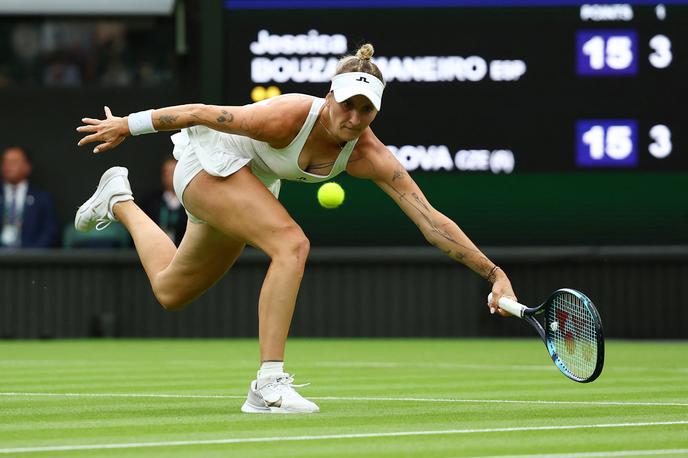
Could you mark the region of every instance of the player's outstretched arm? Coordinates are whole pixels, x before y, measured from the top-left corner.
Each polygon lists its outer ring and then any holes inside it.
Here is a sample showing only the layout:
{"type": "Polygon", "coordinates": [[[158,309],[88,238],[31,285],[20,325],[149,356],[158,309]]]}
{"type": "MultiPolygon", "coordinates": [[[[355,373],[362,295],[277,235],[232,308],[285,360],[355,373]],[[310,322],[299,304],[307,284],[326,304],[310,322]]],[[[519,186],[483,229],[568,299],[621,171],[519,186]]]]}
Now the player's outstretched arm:
{"type": "MultiPolygon", "coordinates": [[[[290,132],[284,129],[286,115],[299,111],[294,109],[295,100],[286,98],[277,98],[269,103],[240,106],[220,106],[200,104],[179,105],[141,112],[123,117],[113,116],[110,109],[105,107],[105,119],[82,118],[83,125],[77,128],[78,132],[88,134],[79,141],[79,146],[91,143],[99,143],[94,149],[95,154],[115,148],[129,136],[160,131],[172,131],[200,125],[219,131],[247,136],[258,140],[278,143],[290,132]]],[[[302,100],[295,103],[306,106],[302,100]]]]}
{"type": "Polygon", "coordinates": [[[356,155],[352,157],[347,170],[351,175],[372,180],[395,201],[409,218],[416,224],[430,244],[438,248],[450,257],[464,264],[492,284],[493,301],[488,305],[493,313],[497,310],[504,315],[508,314],[497,307],[499,298],[505,296],[516,299],[511,285],[506,273],[486,257],[459,227],[456,223],[432,207],[418,186],[390,151],[368,130],[361,138],[356,147],[356,155]]]}

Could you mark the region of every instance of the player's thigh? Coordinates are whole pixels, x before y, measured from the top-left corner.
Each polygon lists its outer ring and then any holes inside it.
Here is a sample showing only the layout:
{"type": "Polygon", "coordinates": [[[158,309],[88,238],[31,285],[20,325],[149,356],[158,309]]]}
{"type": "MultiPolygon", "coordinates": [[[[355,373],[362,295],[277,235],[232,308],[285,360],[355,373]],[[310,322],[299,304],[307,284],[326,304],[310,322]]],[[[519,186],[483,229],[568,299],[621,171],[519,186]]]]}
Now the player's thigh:
{"type": "Polygon", "coordinates": [[[234,263],[243,250],[245,243],[236,239],[229,237],[208,224],[198,224],[188,221],[187,229],[176,253],[169,266],[158,275],[154,288],[160,302],[167,308],[179,308],[208,289],[222,277],[234,263]]]}
{"type": "Polygon", "coordinates": [[[184,193],[184,201],[190,212],[228,236],[246,242],[263,250],[269,255],[277,254],[283,246],[308,243],[301,229],[275,197],[248,168],[246,167],[227,177],[215,177],[201,171],[191,182],[184,193]]]}

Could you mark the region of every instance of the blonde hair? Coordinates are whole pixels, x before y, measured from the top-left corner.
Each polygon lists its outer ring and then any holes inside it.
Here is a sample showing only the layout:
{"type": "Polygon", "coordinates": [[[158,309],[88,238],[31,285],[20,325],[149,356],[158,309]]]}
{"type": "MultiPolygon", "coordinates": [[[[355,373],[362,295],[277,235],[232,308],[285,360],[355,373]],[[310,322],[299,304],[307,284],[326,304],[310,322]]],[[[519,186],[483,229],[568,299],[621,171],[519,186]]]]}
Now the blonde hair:
{"type": "Polygon", "coordinates": [[[370,74],[376,77],[384,83],[384,79],[380,70],[371,60],[374,53],[374,49],[373,45],[369,43],[364,43],[357,51],[355,55],[349,55],[342,58],[339,60],[336,70],[336,75],[349,72],[362,72],[370,74]]]}

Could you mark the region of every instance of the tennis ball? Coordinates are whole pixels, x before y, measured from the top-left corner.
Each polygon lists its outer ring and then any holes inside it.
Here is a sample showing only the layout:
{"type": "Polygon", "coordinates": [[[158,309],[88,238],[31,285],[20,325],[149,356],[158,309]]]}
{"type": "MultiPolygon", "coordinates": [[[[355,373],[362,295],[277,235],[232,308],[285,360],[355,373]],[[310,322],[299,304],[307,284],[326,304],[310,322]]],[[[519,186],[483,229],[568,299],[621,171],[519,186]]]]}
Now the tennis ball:
{"type": "Polygon", "coordinates": [[[321,206],[330,209],[340,206],[343,202],[345,197],[345,193],[342,187],[337,182],[329,182],[322,185],[317,192],[317,198],[321,206]]]}

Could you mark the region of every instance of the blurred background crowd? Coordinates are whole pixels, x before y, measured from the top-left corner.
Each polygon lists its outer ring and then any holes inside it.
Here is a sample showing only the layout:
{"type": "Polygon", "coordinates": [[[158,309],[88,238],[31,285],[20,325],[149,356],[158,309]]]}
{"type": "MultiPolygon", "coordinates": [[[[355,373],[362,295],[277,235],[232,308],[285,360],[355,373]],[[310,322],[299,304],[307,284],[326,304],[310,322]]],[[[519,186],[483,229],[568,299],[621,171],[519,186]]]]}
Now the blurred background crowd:
{"type": "MultiPolygon", "coordinates": [[[[9,99],[16,97],[35,117],[38,110],[50,110],[51,117],[60,116],[59,109],[70,99],[70,95],[89,91],[87,98],[96,102],[87,109],[103,106],[100,101],[109,98],[111,89],[122,88],[128,95],[124,98],[136,99],[136,95],[146,91],[177,90],[181,84],[179,68],[184,56],[175,45],[175,16],[171,8],[163,15],[133,15],[122,17],[105,14],[92,16],[95,10],[84,3],[82,7],[85,13],[72,16],[32,14],[28,12],[14,15],[0,7],[0,98],[5,98],[3,105],[7,107],[5,129],[13,134],[0,136],[1,185],[0,190],[0,235],[0,250],[53,248],[131,248],[131,238],[120,225],[115,224],[105,230],[86,234],[76,233],[71,224],[71,209],[79,205],[66,197],[65,188],[75,188],[79,173],[76,169],[62,184],[55,177],[55,172],[64,173],[70,169],[69,156],[77,148],[64,148],[66,138],[72,139],[69,132],[50,122],[42,125],[40,139],[27,134],[29,120],[20,118],[9,99]],[[56,95],[62,100],[56,104],[44,103],[44,96],[56,95]],[[55,139],[47,144],[45,137],[55,139]]],[[[136,201],[178,244],[184,232],[187,216],[172,189],[172,177],[175,161],[171,156],[171,149],[160,143],[159,151],[146,160],[145,183],[136,201]]],[[[66,120],[76,126],[80,117],[67,115],[66,120]]]]}
{"type": "Polygon", "coordinates": [[[3,57],[0,67],[0,88],[43,86],[51,87],[76,88],[87,86],[119,87],[137,85],[148,87],[175,82],[175,67],[174,56],[169,52],[161,52],[164,34],[150,33],[156,25],[149,20],[101,20],[91,21],[58,19],[38,20],[23,19],[15,22],[3,21],[0,25],[0,53],[3,57]]]}

